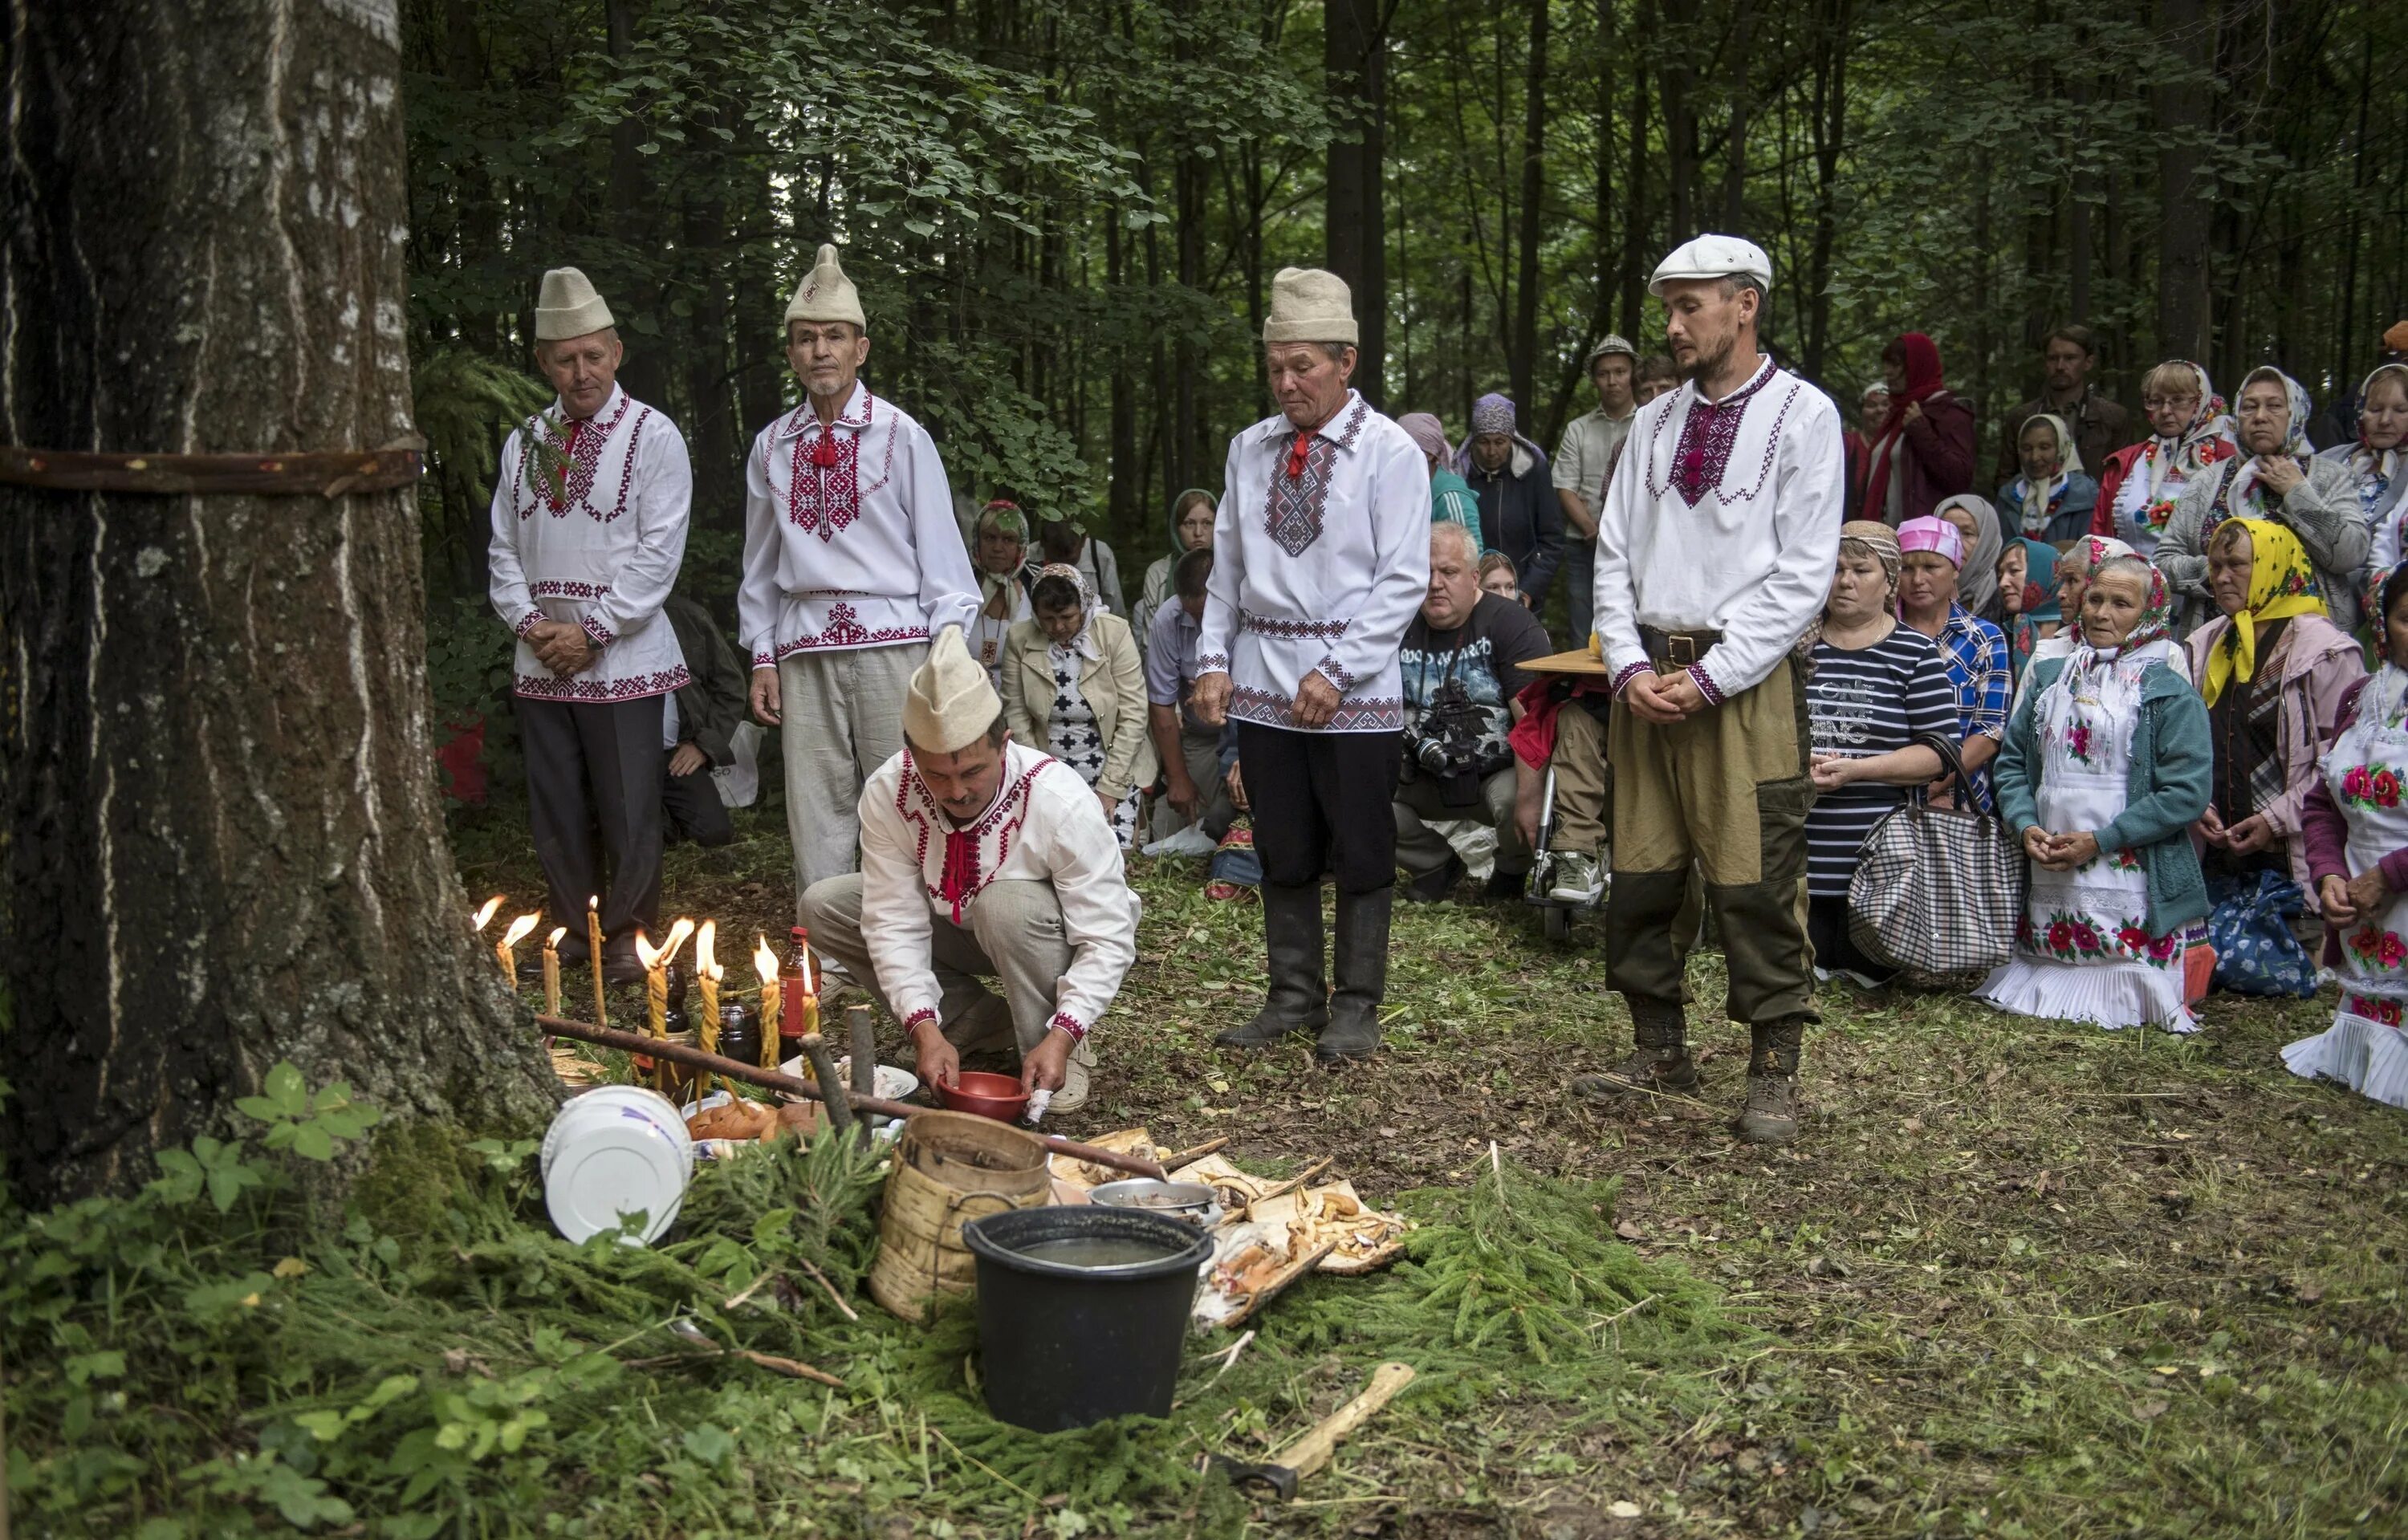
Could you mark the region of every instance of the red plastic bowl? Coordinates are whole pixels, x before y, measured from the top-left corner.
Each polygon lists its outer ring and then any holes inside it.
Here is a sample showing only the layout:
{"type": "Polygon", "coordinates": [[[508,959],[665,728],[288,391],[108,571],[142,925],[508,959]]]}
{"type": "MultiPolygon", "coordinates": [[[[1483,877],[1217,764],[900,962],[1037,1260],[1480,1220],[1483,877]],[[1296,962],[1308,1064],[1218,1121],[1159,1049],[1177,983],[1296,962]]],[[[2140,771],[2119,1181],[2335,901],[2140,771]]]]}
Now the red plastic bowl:
{"type": "Polygon", "coordinates": [[[959,1072],[955,1085],[936,1084],[933,1088],[941,1105],[950,1109],[977,1115],[1006,1122],[1016,1121],[1031,1098],[1015,1077],[987,1072],[959,1072]]]}

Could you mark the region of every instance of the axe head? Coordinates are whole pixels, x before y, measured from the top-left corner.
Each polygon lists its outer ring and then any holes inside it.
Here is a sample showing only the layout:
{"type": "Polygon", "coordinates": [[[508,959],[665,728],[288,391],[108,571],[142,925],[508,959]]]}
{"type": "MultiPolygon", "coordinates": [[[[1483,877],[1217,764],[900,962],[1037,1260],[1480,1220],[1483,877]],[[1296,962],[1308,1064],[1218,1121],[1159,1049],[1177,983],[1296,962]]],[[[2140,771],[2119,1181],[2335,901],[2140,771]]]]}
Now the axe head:
{"type": "Polygon", "coordinates": [[[1208,1456],[1209,1466],[1226,1473],[1234,1485],[1243,1488],[1265,1488],[1280,1502],[1293,1501],[1297,1491],[1298,1478],[1294,1469],[1271,1463],[1236,1461],[1217,1454],[1208,1456]]]}

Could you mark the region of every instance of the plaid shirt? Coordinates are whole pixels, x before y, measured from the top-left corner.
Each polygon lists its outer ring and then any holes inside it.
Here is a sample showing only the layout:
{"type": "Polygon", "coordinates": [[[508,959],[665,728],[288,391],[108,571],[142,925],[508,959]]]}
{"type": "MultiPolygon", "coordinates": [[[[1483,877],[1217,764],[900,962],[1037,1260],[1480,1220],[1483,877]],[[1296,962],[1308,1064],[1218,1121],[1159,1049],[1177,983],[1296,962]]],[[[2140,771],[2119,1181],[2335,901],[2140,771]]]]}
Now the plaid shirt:
{"type": "MultiPolygon", "coordinates": [[[[2006,728],[2013,686],[2009,649],[2001,629],[1953,603],[1938,640],[1949,677],[1956,692],[1961,737],[1968,740],[1979,734],[2001,742],[2006,728]]],[[[1996,810],[1987,766],[1971,776],[1976,801],[1984,813],[1996,810]]]]}

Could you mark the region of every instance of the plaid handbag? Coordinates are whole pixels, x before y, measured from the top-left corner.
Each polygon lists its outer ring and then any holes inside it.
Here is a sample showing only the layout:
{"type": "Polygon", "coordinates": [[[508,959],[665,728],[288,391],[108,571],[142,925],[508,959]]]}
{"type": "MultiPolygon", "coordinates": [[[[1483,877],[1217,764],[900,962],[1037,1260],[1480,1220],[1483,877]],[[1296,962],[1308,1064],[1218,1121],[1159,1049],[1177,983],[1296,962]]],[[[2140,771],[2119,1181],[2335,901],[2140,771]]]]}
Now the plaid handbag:
{"type": "Polygon", "coordinates": [[[1972,797],[1956,743],[1932,735],[1917,740],[1938,750],[1946,775],[1957,781],[1957,808],[1930,807],[1918,792],[1874,826],[1862,844],[1848,891],[1850,937],[1870,959],[1896,969],[1912,983],[1942,989],[1971,989],[2009,960],[2023,905],[2026,873],[2024,852],[1997,819],[1971,809],[1972,797]]]}

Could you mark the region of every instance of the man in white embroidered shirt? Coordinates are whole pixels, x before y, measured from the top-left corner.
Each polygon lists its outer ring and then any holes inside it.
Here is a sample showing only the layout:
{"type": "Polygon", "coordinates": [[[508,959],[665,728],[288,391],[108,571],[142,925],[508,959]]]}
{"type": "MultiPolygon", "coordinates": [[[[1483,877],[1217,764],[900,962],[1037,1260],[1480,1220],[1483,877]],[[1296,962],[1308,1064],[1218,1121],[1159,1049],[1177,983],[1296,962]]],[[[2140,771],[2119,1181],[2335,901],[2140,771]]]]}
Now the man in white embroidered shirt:
{"type": "Polygon", "coordinates": [[[588,899],[599,896],[607,977],[619,983],[643,977],[632,948],[638,928],[659,934],[665,700],[691,681],[671,621],[661,612],[680,573],[690,517],[691,473],[682,438],[669,420],[619,390],[614,378],[624,352],[608,307],[579,269],[558,268],[545,274],[536,313],[537,360],[559,394],[555,405],[524,422],[504,445],[491,507],[489,596],[497,615],[517,633],[513,697],[528,778],[530,825],[548,888],[549,923],[568,928],[559,952],[566,962],[586,961],[588,899]]]}
{"type": "Polygon", "coordinates": [[[751,708],[763,723],[781,727],[788,818],[798,890],[853,868],[858,832],[853,806],[866,778],[903,746],[897,725],[907,681],[925,657],[927,641],[945,626],[968,627],[980,606],[979,591],[936,446],[921,424],[858,383],[870,346],[859,296],[831,246],[824,246],[785,311],[788,362],[806,388],[805,401],[759,433],[748,460],[745,546],[738,600],[740,644],[752,660],[751,708]]]}
{"type": "Polygon", "coordinates": [[[1002,704],[982,666],[970,657],[958,628],[949,628],[931,645],[926,663],[912,677],[901,712],[906,749],[872,774],[859,800],[862,871],[818,881],[803,894],[803,918],[816,948],[863,979],[912,1038],[923,1080],[952,1084],[963,1053],[1016,1045],[1026,1088],[1052,1091],[1052,1110],[1071,1112],[1084,1102],[1095,1058],[1089,1037],[1135,959],[1139,902],[1126,884],[1118,839],[1096,797],[1074,769],[1009,737],[1002,704]],[[980,983],[983,975],[999,980],[1001,999],[980,983]]]}
{"type": "Polygon", "coordinates": [[[1396,827],[1388,806],[1398,786],[1403,712],[1399,646],[1427,591],[1431,495],[1427,459],[1412,436],[1348,387],[1358,334],[1345,283],[1328,272],[1288,268],[1277,274],[1263,335],[1266,368],[1282,413],[1239,433],[1230,442],[1190,700],[1203,724],[1236,719],[1241,776],[1262,867],[1268,989],[1261,1012],[1215,1037],[1224,1046],[1268,1048],[1292,1034],[1317,1033],[1315,1054],[1329,1061],[1366,1057],[1377,1049],[1396,868],[1396,827]],[[1333,992],[1325,984],[1320,882],[1330,871],[1338,891],[1333,992]]]}
{"type": "Polygon", "coordinates": [[[1673,922],[1693,861],[1700,869],[1728,963],[1727,1016],[1750,1026],[1753,1042],[1747,1098],[1735,1128],[1744,1139],[1779,1144],[1796,1137],[1795,1077],[1804,1025],[1814,1020],[1812,954],[1804,928],[1804,818],[1813,799],[1803,680],[1794,650],[1825,603],[1834,566],[1844,487],[1841,418],[1830,399],[1759,354],[1756,326],[1771,271],[1763,252],[1743,239],[1706,234],[1667,257],[1650,285],[1668,307],[1667,336],[1686,383],[1640,408],[1604,492],[1596,553],[1596,620],[1615,697],[1607,729],[1612,876],[1607,908],[1607,965],[1633,1017],[1637,1050],[1611,1074],[1578,1078],[1575,1091],[1605,1097],[1694,1088],[1673,922]]]}

